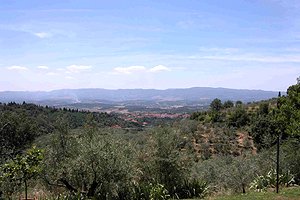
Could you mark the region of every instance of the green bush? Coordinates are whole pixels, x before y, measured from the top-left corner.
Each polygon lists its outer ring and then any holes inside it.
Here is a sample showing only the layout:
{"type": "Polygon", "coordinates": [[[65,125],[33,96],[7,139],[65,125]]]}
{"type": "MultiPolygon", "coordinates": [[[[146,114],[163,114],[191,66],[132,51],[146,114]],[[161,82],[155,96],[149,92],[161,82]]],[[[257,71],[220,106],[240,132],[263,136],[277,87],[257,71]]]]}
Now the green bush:
{"type": "Polygon", "coordinates": [[[170,198],[170,194],[169,196],[167,189],[163,186],[165,185],[159,184],[154,184],[156,185],[151,185],[150,194],[150,200],[163,200],[168,199],[170,198]]]}
{"type": "Polygon", "coordinates": [[[135,200],[150,200],[151,186],[152,185],[146,184],[142,184],[136,185],[138,184],[133,184],[132,186],[130,199],[135,200]]]}
{"type": "Polygon", "coordinates": [[[118,138],[106,133],[102,130],[104,132],[98,132],[76,133],[79,135],[66,134],[62,137],[59,137],[58,141],[53,141],[56,143],[51,150],[47,152],[46,159],[47,168],[44,173],[44,176],[48,184],[53,185],[59,184],[71,193],[80,193],[90,198],[111,199],[117,198],[118,194],[118,190],[131,182],[135,170],[132,163],[132,157],[134,154],[131,148],[130,144],[124,142],[118,138]],[[64,142],[66,137],[67,145],[64,142]]]}
{"type": "Polygon", "coordinates": [[[209,186],[208,186],[207,182],[195,179],[191,179],[193,180],[186,180],[180,185],[179,185],[176,187],[174,192],[177,198],[181,199],[192,198],[201,198],[205,197],[208,193],[209,186]]]}
{"type": "Polygon", "coordinates": [[[113,199],[124,200],[162,200],[169,199],[170,197],[166,188],[161,184],[151,184],[153,183],[147,184],[142,183],[140,184],[135,183],[133,184],[127,185],[127,187],[122,189],[120,188],[117,193],[119,194],[113,199]]]}
{"type": "MultiPolygon", "coordinates": [[[[276,187],[277,177],[277,175],[276,170],[272,169],[265,175],[257,176],[250,184],[250,189],[252,189],[258,191],[262,191],[268,188],[272,187],[272,188],[276,187]]],[[[279,175],[279,183],[280,185],[289,186],[295,183],[294,178],[294,177],[290,172],[289,170],[284,173],[279,175]]]]}
{"type": "Polygon", "coordinates": [[[281,145],[281,161],[282,165],[281,168],[285,171],[291,170],[290,171],[294,176],[295,184],[300,185],[300,150],[299,148],[300,144],[300,140],[298,139],[290,139],[281,145]]]}
{"type": "Polygon", "coordinates": [[[193,175],[201,180],[206,180],[210,186],[212,193],[214,189],[217,192],[224,190],[235,192],[240,192],[246,193],[249,183],[254,179],[252,179],[258,170],[257,163],[253,156],[243,156],[245,155],[237,157],[229,156],[221,156],[211,159],[197,163],[194,167],[193,171],[193,175]]]}

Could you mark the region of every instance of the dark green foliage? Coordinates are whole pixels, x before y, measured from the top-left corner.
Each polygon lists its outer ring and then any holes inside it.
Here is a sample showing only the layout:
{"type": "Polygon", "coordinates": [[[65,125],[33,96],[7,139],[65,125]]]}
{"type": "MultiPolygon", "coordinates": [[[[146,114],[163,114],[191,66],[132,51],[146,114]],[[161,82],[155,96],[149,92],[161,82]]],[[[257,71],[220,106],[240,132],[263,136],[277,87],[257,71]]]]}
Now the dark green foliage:
{"type": "Polygon", "coordinates": [[[223,176],[224,180],[228,185],[231,188],[235,191],[246,193],[246,188],[247,190],[248,185],[252,179],[252,178],[255,173],[256,167],[254,162],[250,158],[244,157],[239,157],[235,158],[229,157],[225,159],[224,166],[228,166],[223,168],[223,176]]]}
{"type": "Polygon", "coordinates": [[[68,121],[69,127],[73,129],[83,126],[87,121],[87,116],[91,115],[93,119],[97,124],[98,127],[107,127],[115,125],[118,125],[122,127],[135,127],[139,125],[137,124],[127,122],[119,118],[117,115],[105,113],[94,113],[82,111],[67,109],[60,109],[49,107],[44,107],[26,103],[22,104],[12,103],[7,104],[0,104],[0,113],[1,115],[0,122],[6,118],[6,114],[7,116],[16,115],[25,118],[30,124],[34,124],[38,127],[37,134],[45,134],[51,132],[55,129],[55,123],[57,119],[62,117],[68,121]]]}
{"type": "Polygon", "coordinates": [[[241,101],[236,101],[235,106],[239,106],[243,104],[243,102],[241,101]]]}
{"type": "Polygon", "coordinates": [[[0,188],[5,188],[6,190],[5,192],[7,196],[10,196],[10,194],[16,187],[22,185],[20,184],[24,184],[25,196],[27,200],[27,197],[28,181],[36,176],[40,173],[42,169],[43,151],[34,147],[27,151],[25,155],[18,155],[14,158],[3,165],[0,169],[0,183],[2,187],[0,188]]]}
{"type": "Polygon", "coordinates": [[[157,184],[149,183],[142,183],[140,184],[136,184],[128,185],[128,187],[124,190],[118,190],[118,195],[115,199],[124,200],[163,200],[168,199],[171,197],[170,196],[164,185],[156,183],[157,184]]]}
{"type": "Polygon", "coordinates": [[[275,133],[276,129],[276,125],[271,115],[263,115],[261,116],[257,116],[253,122],[252,123],[251,130],[251,134],[253,137],[254,141],[259,149],[272,147],[271,146],[275,143],[277,137],[275,133]]]}
{"type": "Polygon", "coordinates": [[[280,124],[281,125],[280,129],[282,133],[286,128],[286,133],[290,134],[291,135],[300,135],[300,122],[299,124],[300,118],[300,84],[290,86],[287,92],[287,96],[286,97],[284,96],[278,99],[279,108],[277,120],[280,124]]]}
{"type": "Polygon", "coordinates": [[[281,162],[279,163],[282,163],[281,167],[284,173],[285,172],[290,171],[290,172],[294,177],[295,183],[299,185],[300,183],[300,143],[299,139],[291,138],[284,142],[281,146],[281,162]]]}
{"type": "Polygon", "coordinates": [[[53,189],[59,186],[62,186],[71,193],[77,194],[79,192],[84,196],[102,199],[167,199],[169,195],[173,197],[190,196],[202,196],[205,194],[202,182],[193,181],[189,182],[186,181],[189,175],[189,168],[191,165],[191,160],[184,156],[179,147],[181,140],[179,135],[172,128],[159,128],[148,133],[148,141],[144,139],[141,147],[139,144],[133,144],[129,141],[126,142],[121,140],[125,135],[110,135],[111,130],[102,129],[100,130],[91,127],[85,129],[85,133],[71,133],[68,131],[59,132],[54,135],[53,140],[49,145],[55,145],[47,151],[45,163],[48,167],[44,172],[44,177],[46,181],[53,189]],[[137,148],[137,152],[133,151],[137,148]]]}
{"type": "Polygon", "coordinates": [[[217,99],[215,99],[211,102],[210,107],[212,111],[216,111],[216,112],[220,111],[222,107],[222,103],[221,100],[216,98],[217,99]]]}
{"type": "Polygon", "coordinates": [[[210,116],[211,122],[215,123],[218,122],[222,122],[223,121],[223,117],[222,113],[221,113],[217,111],[212,111],[210,114],[210,116]]]}
{"type": "Polygon", "coordinates": [[[151,157],[147,158],[145,161],[151,165],[143,165],[142,168],[143,173],[149,177],[144,181],[151,182],[154,184],[158,183],[164,185],[169,192],[170,196],[174,194],[174,188],[182,182],[184,178],[188,173],[189,169],[188,168],[190,161],[188,160],[184,160],[183,154],[180,151],[179,146],[181,142],[178,133],[174,132],[174,130],[170,128],[160,128],[162,129],[157,129],[152,133],[153,139],[149,145],[148,150],[152,149],[151,150],[151,157]]]}
{"type": "Polygon", "coordinates": [[[24,148],[24,146],[28,144],[33,141],[33,140],[38,134],[38,126],[35,120],[29,118],[23,113],[18,114],[13,112],[12,112],[5,111],[0,113],[0,154],[4,155],[5,156],[13,156],[20,152],[20,150],[24,148]]]}
{"type": "Polygon", "coordinates": [[[45,162],[49,168],[43,172],[45,179],[50,185],[57,186],[61,185],[66,188],[69,192],[74,193],[80,192],[82,194],[88,197],[96,197],[102,199],[114,199],[117,194],[118,189],[130,184],[134,171],[130,163],[130,159],[133,154],[129,146],[116,138],[113,138],[109,135],[104,134],[100,132],[91,131],[86,133],[78,135],[72,135],[67,132],[57,133],[56,140],[52,143],[53,147],[48,150],[45,162]]]}
{"type": "Polygon", "coordinates": [[[177,146],[179,142],[175,135],[171,133],[171,130],[166,129],[162,129],[157,132],[155,136],[156,143],[155,146],[156,151],[154,155],[155,163],[155,171],[158,173],[156,178],[158,182],[166,186],[167,190],[171,191],[175,186],[179,184],[182,179],[184,175],[184,166],[181,165],[179,158],[179,150],[177,146]]]}
{"type": "Polygon", "coordinates": [[[207,122],[211,120],[207,112],[203,111],[205,112],[193,112],[190,117],[191,120],[195,120],[203,122],[207,122]]]}
{"type": "Polygon", "coordinates": [[[230,190],[234,192],[245,193],[247,192],[250,183],[254,178],[257,174],[261,174],[261,170],[267,168],[268,159],[247,155],[243,155],[238,157],[228,156],[221,156],[205,161],[197,163],[195,166],[196,173],[199,178],[203,180],[207,180],[211,187],[215,188],[216,191],[219,191],[223,189],[230,190]]]}
{"type": "Polygon", "coordinates": [[[228,118],[228,125],[231,126],[239,128],[244,126],[248,124],[249,120],[249,118],[248,114],[245,109],[241,106],[237,107],[230,113],[230,114],[228,118]]]}
{"type": "Polygon", "coordinates": [[[269,114],[269,104],[270,103],[264,102],[259,105],[259,109],[257,113],[259,115],[260,115],[264,116],[269,114]]]}
{"type": "Polygon", "coordinates": [[[207,195],[209,187],[207,183],[203,181],[196,179],[191,179],[193,180],[188,180],[182,181],[184,182],[179,185],[177,185],[175,191],[176,195],[179,199],[198,198],[202,198],[206,196],[204,195],[207,195]]]}
{"type": "Polygon", "coordinates": [[[234,107],[234,105],[233,101],[228,100],[224,102],[223,107],[225,108],[229,108],[234,107]]]}
{"type": "Polygon", "coordinates": [[[68,111],[67,109],[62,110],[55,108],[38,106],[33,104],[26,104],[28,103],[18,104],[13,102],[6,104],[0,104],[0,155],[2,160],[7,158],[7,157],[16,155],[28,145],[32,143],[34,139],[40,136],[48,134],[62,128],[74,129],[82,126],[90,121],[94,121],[97,127],[109,127],[115,125],[122,127],[140,127],[140,125],[124,121],[120,118],[118,116],[105,113],[96,113],[80,112],[73,110],[68,111]],[[60,125],[61,121],[64,121],[64,126],[60,125]]]}
{"type": "Polygon", "coordinates": [[[204,112],[196,112],[191,114],[191,119],[199,121],[205,124],[205,123],[209,122],[216,126],[225,128],[226,126],[243,130],[249,132],[259,150],[269,148],[274,145],[275,139],[280,134],[284,140],[293,135],[296,137],[300,132],[300,84],[291,86],[288,90],[287,96],[279,96],[278,99],[273,99],[257,103],[247,105],[243,105],[240,101],[236,102],[235,107],[231,107],[231,102],[225,102],[222,107],[222,104],[219,99],[215,99],[211,104],[211,110],[204,112]]]}

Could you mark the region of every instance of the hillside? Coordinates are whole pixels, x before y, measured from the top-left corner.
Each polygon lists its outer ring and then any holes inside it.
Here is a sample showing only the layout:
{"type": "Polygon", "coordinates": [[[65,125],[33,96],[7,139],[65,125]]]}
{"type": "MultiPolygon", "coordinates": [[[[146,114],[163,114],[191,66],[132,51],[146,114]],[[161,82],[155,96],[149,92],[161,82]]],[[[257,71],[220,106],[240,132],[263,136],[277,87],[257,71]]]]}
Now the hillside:
{"type": "Polygon", "coordinates": [[[14,91],[8,91],[0,92],[0,102],[8,102],[12,101],[21,102],[23,101],[47,104],[52,104],[87,103],[104,102],[108,101],[112,102],[129,101],[140,101],[138,100],[147,101],[189,101],[210,102],[213,98],[218,98],[222,100],[227,100],[229,99],[235,101],[240,100],[244,102],[255,101],[272,98],[278,95],[278,91],[249,90],[244,90],[221,88],[197,87],[192,88],[182,89],[168,89],[164,90],[148,89],[120,89],[116,90],[100,89],[70,89],[56,90],[48,92],[38,91],[40,92],[14,91]]]}
{"type": "MultiPolygon", "coordinates": [[[[298,130],[299,120],[299,102],[300,84],[289,87],[287,96],[246,104],[242,102],[216,99],[212,101],[208,110],[196,110],[187,118],[178,118],[174,120],[160,119],[153,121],[152,117],[135,122],[119,114],[112,114],[96,112],[82,111],[70,108],[59,108],[38,106],[34,104],[0,103],[0,123],[1,159],[0,180],[2,196],[7,198],[14,197],[23,191],[27,191],[27,186],[19,187],[19,179],[29,184],[28,191],[41,191],[41,198],[48,199],[62,195],[66,195],[67,199],[72,199],[76,194],[80,195],[85,199],[143,199],[150,200],[156,193],[166,199],[172,198],[183,199],[196,198],[220,192],[225,193],[259,191],[273,187],[276,174],[274,170],[275,165],[274,160],[276,153],[274,143],[277,134],[281,133],[281,164],[280,179],[281,187],[287,187],[300,183],[299,163],[300,159],[298,130]],[[26,161],[30,164],[32,176],[13,179],[27,169],[26,161]],[[152,126],[143,126],[143,120],[152,120],[152,126]],[[22,166],[25,161],[26,168],[14,166],[22,166]]],[[[31,192],[30,196],[36,195],[31,192]]]]}

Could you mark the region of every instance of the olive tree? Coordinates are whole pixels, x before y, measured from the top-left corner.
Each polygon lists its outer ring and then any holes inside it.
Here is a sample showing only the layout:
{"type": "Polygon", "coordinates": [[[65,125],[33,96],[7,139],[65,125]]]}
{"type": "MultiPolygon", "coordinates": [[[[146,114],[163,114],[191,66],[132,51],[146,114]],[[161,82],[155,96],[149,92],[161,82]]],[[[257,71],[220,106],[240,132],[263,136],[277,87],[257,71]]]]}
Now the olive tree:
{"type": "Polygon", "coordinates": [[[33,147],[27,151],[25,155],[18,155],[12,160],[8,162],[1,167],[1,179],[2,184],[5,184],[10,183],[14,185],[24,184],[25,197],[27,200],[28,181],[33,178],[35,177],[41,172],[42,168],[43,154],[43,150],[38,149],[35,147],[33,147]]]}
{"type": "Polygon", "coordinates": [[[72,140],[72,145],[66,145],[67,148],[65,156],[59,159],[53,159],[57,156],[56,143],[60,144],[59,140],[51,145],[54,145],[46,156],[47,157],[46,162],[49,167],[44,173],[44,176],[47,182],[50,186],[63,187],[69,192],[73,194],[80,194],[91,198],[110,199],[116,198],[119,189],[128,185],[132,178],[134,171],[131,164],[131,157],[134,153],[131,153],[131,147],[129,143],[125,143],[116,136],[110,134],[110,130],[101,130],[97,131],[87,130],[82,130],[78,133],[74,133],[67,136],[69,141],[72,140]]]}

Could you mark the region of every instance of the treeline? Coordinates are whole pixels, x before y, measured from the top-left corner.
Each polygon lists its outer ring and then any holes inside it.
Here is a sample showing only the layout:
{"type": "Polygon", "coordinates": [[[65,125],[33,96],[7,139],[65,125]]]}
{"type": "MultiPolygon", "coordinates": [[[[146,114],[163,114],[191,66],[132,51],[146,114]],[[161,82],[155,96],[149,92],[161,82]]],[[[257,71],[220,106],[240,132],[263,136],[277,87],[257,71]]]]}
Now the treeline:
{"type": "Polygon", "coordinates": [[[75,128],[82,127],[87,121],[94,120],[97,124],[98,127],[108,127],[118,125],[121,127],[135,127],[139,124],[125,121],[115,114],[110,114],[103,112],[99,112],[79,111],[78,109],[62,108],[58,108],[45,106],[40,106],[33,104],[23,102],[23,104],[19,104],[14,102],[6,103],[0,103],[0,113],[2,118],[1,121],[2,123],[6,117],[14,116],[19,116],[22,122],[22,117],[26,118],[34,123],[38,123],[39,127],[43,127],[37,131],[42,134],[52,132],[55,126],[55,122],[60,118],[64,118],[65,121],[67,121],[70,128],[75,128]]]}
{"type": "Polygon", "coordinates": [[[75,129],[79,127],[82,127],[92,121],[94,121],[97,127],[109,127],[113,126],[126,127],[140,127],[138,124],[125,121],[117,116],[118,115],[103,113],[94,113],[76,110],[55,108],[46,106],[46,107],[26,103],[20,104],[13,102],[8,103],[0,103],[0,153],[2,157],[6,155],[15,155],[32,143],[37,138],[40,136],[51,133],[58,129],[61,125],[63,123],[71,129],[75,129]]]}
{"type": "Polygon", "coordinates": [[[278,98],[259,102],[244,104],[240,101],[234,103],[231,101],[225,101],[223,104],[220,99],[215,99],[211,102],[209,111],[196,112],[192,113],[191,118],[192,120],[196,120],[205,124],[210,124],[216,127],[226,128],[244,131],[248,132],[255,142],[255,146],[259,149],[267,149],[274,145],[276,139],[279,134],[283,140],[289,137],[297,137],[297,129],[291,128],[297,119],[298,112],[298,108],[295,106],[299,103],[295,95],[299,90],[299,85],[289,87],[287,96],[283,96],[279,93],[278,98]],[[293,115],[296,119],[292,119],[293,115]]]}

